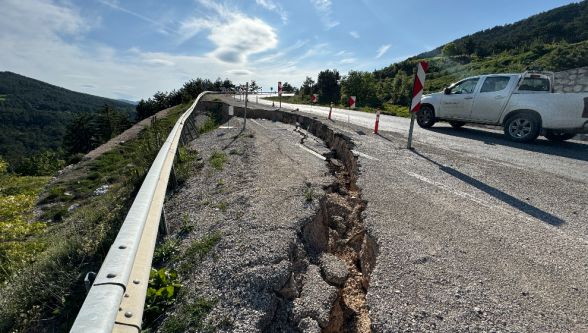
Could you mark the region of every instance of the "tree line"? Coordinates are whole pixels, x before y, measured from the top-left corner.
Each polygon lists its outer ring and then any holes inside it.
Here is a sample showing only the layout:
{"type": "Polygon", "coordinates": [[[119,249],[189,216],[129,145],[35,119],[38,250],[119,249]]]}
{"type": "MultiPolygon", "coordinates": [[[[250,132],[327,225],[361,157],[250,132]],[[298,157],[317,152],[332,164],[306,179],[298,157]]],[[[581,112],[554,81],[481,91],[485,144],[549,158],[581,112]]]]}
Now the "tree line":
{"type": "Polygon", "coordinates": [[[219,78],[214,82],[208,79],[197,78],[186,82],[180,89],[169,92],[157,92],[150,98],[146,100],[142,99],[139,102],[136,108],[138,120],[144,119],[156,113],[161,110],[177,105],[188,102],[196,98],[201,93],[206,90],[217,91],[226,91],[235,89],[235,85],[228,79],[222,80],[219,78]]]}

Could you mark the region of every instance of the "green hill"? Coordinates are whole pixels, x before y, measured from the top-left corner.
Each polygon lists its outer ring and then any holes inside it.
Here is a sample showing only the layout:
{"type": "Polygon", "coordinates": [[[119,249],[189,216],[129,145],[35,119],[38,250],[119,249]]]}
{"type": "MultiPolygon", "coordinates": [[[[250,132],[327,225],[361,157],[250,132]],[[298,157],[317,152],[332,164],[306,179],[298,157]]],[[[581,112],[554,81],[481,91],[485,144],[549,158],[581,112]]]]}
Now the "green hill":
{"type": "Polygon", "coordinates": [[[395,104],[407,105],[408,92],[403,91],[410,89],[413,71],[418,61],[425,60],[429,62],[430,67],[425,87],[425,91],[438,91],[452,82],[471,75],[494,73],[519,72],[532,68],[554,71],[559,71],[579,67],[588,66],[588,0],[583,2],[571,4],[529,17],[518,22],[481,31],[458,39],[430,51],[375,71],[373,74],[383,87],[391,87],[390,100],[395,104]]]}
{"type": "Polygon", "coordinates": [[[62,145],[66,125],[76,116],[80,114],[89,114],[97,112],[106,104],[127,114],[129,118],[134,119],[135,113],[135,107],[128,103],[81,93],[75,92],[10,72],[0,72],[0,154],[12,165],[16,164],[23,158],[47,150],[58,150],[62,145]]]}

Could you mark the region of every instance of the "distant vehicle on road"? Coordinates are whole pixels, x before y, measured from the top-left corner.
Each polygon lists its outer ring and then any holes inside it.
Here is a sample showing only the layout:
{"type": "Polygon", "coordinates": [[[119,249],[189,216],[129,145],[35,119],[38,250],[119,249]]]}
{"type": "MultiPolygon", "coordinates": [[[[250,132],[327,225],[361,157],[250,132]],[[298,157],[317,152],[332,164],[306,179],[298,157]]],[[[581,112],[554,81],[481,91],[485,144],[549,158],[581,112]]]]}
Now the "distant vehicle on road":
{"type": "Polygon", "coordinates": [[[420,110],[417,116],[417,123],[424,128],[429,128],[440,120],[448,121],[453,128],[459,128],[468,123],[476,123],[503,126],[505,135],[512,141],[521,142],[529,142],[534,140],[540,135],[544,135],[547,139],[555,141],[565,141],[580,133],[588,133],[588,93],[554,93],[552,88],[553,74],[545,72],[526,72],[521,74],[492,74],[466,78],[449,86],[441,92],[423,96],[420,110]]]}

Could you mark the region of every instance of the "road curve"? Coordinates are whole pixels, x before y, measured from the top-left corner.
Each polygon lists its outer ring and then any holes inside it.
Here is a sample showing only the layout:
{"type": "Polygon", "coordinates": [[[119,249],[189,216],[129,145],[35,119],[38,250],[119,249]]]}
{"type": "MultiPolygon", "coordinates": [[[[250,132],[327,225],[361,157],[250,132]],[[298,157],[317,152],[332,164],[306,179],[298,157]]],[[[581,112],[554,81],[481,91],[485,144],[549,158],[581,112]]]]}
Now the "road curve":
{"type": "MultiPolygon", "coordinates": [[[[373,135],[374,114],[335,109],[331,125],[350,137],[356,145],[361,174],[358,183],[367,202],[364,219],[370,234],[376,241],[378,249],[376,268],[372,274],[367,296],[373,332],[583,332],[588,331],[588,261],[588,145],[582,142],[552,143],[542,139],[530,144],[519,144],[506,141],[499,131],[467,127],[459,131],[441,123],[430,130],[415,129],[414,151],[405,149],[408,119],[383,116],[380,123],[381,135],[373,135]]],[[[328,109],[284,104],[283,108],[291,107],[318,117],[326,117],[328,109]]]]}

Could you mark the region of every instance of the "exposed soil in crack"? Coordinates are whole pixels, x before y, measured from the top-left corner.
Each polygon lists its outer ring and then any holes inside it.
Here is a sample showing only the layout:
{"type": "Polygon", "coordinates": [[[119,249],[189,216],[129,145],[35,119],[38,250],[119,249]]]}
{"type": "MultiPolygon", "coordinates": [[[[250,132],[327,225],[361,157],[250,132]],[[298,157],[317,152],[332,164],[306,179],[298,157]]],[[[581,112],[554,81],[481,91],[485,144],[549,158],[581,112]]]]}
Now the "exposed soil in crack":
{"type": "Polygon", "coordinates": [[[366,303],[366,295],[369,284],[369,276],[375,264],[374,244],[367,234],[361,216],[363,211],[366,207],[366,202],[361,199],[361,191],[351,180],[350,175],[338,161],[331,159],[329,163],[329,167],[337,179],[337,184],[325,198],[324,213],[329,228],[328,247],[327,251],[343,261],[349,272],[343,287],[339,290],[337,299],[331,311],[329,323],[322,331],[326,333],[337,332],[371,332],[371,322],[369,316],[369,310],[366,303]]]}
{"type": "MultiPolygon", "coordinates": [[[[328,321],[321,323],[319,318],[319,325],[323,333],[362,333],[371,332],[371,321],[369,315],[369,309],[366,303],[366,296],[369,285],[369,277],[376,263],[375,243],[368,235],[362,220],[362,213],[368,203],[361,199],[361,191],[355,184],[357,170],[347,170],[346,165],[350,165],[337,159],[337,152],[333,150],[327,161],[329,169],[336,181],[325,189],[326,195],[321,199],[318,211],[314,219],[304,226],[299,238],[304,247],[304,254],[295,254],[293,277],[284,290],[290,298],[300,297],[309,264],[315,264],[321,266],[323,280],[336,288],[336,298],[330,309],[328,321]],[[328,264],[324,263],[325,254],[333,255],[343,263],[347,270],[342,278],[338,278],[329,272],[328,264]]],[[[295,131],[302,135],[300,144],[303,144],[308,135],[297,126],[295,131]]],[[[301,319],[297,325],[305,332],[313,330],[303,324],[301,319]]],[[[342,158],[355,158],[351,154],[342,158]]]]}

